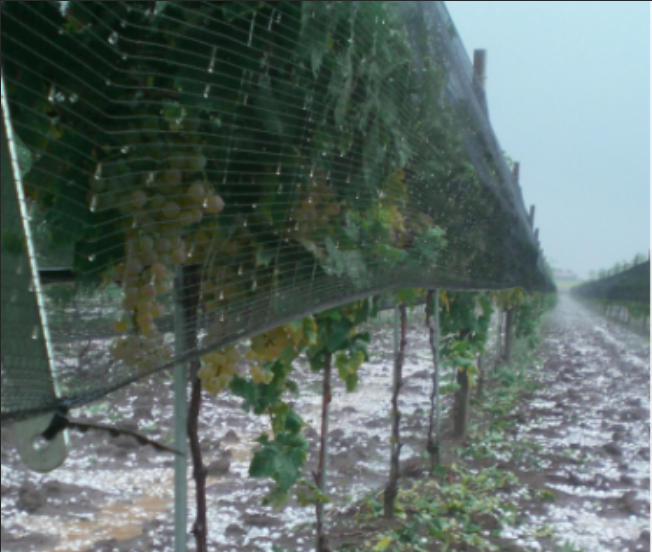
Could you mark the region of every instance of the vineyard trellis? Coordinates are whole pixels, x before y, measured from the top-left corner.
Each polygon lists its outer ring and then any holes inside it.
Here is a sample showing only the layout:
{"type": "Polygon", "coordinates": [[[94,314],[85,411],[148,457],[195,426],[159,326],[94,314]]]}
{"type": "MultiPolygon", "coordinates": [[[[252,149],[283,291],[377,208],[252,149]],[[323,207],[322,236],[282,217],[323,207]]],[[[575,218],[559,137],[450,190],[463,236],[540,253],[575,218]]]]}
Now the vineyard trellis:
{"type": "MultiPolygon", "coordinates": [[[[326,465],[315,481],[297,480],[307,452],[302,420],[283,397],[298,390],[290,377],[296,356],[307,353],[312,370],[324,372],[324,421],[327,428],[328,377],[334,368],[353,392],[359,367],[368,357],[369,335],[358,328],[380,307],[380,294],[408,288],[444,290],[445,310],[459,315],[442,319],[442,331],[458,332],[457,339],[443,342],[442,355],[459,368],[460,410],[464,412],[477,355],[481,353],[489,312],[488,298],[469,291],[520,288],[530,292],[554,290],[517,180],[508,166],[488,121],[484,93],[441,2],[3,2],[2,65],[2,423],[23,423],[69,411],[160,370],[188,364],[192,395],[187,421],[199,501],[205,477],[196,427],[203,389],[214,395],[227,390],[242,398],[246,410],[271,417],[272,435],[262,435],[249,474],[274,479],[277,484],[266,500],[279,506],[297,481],[304,500],[323,512],[326,465]],[[40,366],[29,366],[25,335],[40,353],[40,366]],[[245,354],[235,344],[248,340],[245,354]]],[[[194,528],[199,551],[207,539],[201,504],[194,528]]],[[[523,293],[503,300],[509,314],[526,302],[523,293]]],[[[178,390],[185,388],[185,367],[176,370],[178,390]]],[[[436,439],[430,435],[428,449],[436,451],[436,439]]],[[[413,291],[398,295],[414,302],[413,291]]]]}

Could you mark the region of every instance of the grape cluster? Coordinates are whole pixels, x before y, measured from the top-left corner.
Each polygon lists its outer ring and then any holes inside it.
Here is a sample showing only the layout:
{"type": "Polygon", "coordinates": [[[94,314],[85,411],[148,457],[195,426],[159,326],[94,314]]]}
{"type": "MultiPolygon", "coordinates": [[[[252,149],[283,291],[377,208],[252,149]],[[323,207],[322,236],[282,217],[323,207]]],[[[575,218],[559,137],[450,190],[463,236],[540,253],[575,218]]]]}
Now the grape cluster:
{"type": "Polygon", "coordinates": [[[198,376],[202,383],[202,387],[211,394],[215,395],[219,394],[222,390],[228,387],[237,371],[237,364],[242,357],[233,345],[224,349],[218,350],[202,357],[203,367],[198,371],[198,376]]]}
{"type": "Polygon", "coordinates": [[[273,380],[273,375],[271,371],[265,369],[265,362],[270,362],[278,358],[286,347],[293,345],[292,330],[284,326],[282,326],[256,336],[251,341],[251,348],[247,354],[247,359],[255,362],[250,369],[250,373],[255,383],[269,384],[273,380]]]}
{"type": "Polygon", "coordinates": [[[302,191],[297,202],[291,210],[286,232],[289,237],[300,238],[308,238],[316,231],[328,226],[331,218],[336,216],[340,213],[341,207],[335,200],[335,191],[327,182],[323,175],[317,174],[309,180],[307,188],[302,191]]]}
{"type": "Polygon", "coordinates": [[[111,196],[111,202],[91,200],[91,210],[97,209],[98,202],[103,207],[117,207],[125,217],[125,260],[114,267],[110,278],[123,287],[124,294],[122,305],[124,312],[114,323],[114,330],[118,333],[130,335],[115,345],[114,356],[130,364],[143,365],[148,349],[143,345],[153,340],[162,343],[162,337],[154,322],[165,314],[165,307],[156,299],[170,292],[173,286],[173,266],[192,262],[203,262],[208,250],[219,234],[219,225],[204,216],[219,214],[224,208],[224,202],[205,178],[206,157],[197,151],[184,156],[171,156],[164,160],[164,169],[156,173],[147,173],[136,190],[132,176],[126,174],[129,165],[123,162],[115,164],[118,168],[103,178],[102,164],[99,164],[89,184],[92,194],[111,196]],[[116,193],[110,189],[121,190],[124,200],[120,203],[115,201],[116,193]],[[132,184],[125,187],[125,182],[132,184]]]}

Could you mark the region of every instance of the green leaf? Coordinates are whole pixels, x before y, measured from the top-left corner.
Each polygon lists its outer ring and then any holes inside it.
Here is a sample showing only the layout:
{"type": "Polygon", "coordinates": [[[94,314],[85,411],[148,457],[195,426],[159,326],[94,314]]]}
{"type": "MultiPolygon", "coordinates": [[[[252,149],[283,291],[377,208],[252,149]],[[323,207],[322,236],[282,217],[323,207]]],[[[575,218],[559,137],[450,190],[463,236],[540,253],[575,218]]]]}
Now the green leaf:
{"type": "Polygon", "coordinates": [[[387,537],[382,539],[374,546],[372,550],[376,552],[382,552],[386,550],[393,541],[392,537],[387,537]]]}

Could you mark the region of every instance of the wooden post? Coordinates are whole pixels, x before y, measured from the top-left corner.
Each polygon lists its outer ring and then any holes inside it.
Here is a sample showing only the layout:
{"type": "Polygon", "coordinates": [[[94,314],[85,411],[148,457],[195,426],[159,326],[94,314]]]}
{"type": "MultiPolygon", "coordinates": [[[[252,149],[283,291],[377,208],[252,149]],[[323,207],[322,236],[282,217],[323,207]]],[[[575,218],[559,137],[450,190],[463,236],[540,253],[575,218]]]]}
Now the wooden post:
{"type": "MultiPolygon", "coordinates": [[[[198,358],[190,362],[191,397],[187,420],[187,429],[192,459],[193,471],[196,487],[196,505],[197,511],[192,533],[195,537],[196,547],[196,552],[207,552],[206,487],[206,469],[203,463],[201,448],[198,433],[199,416],[201,407],[202,393],[201,381],[197,375],[201,366],[200,360],[198,358]]],[[[197,350],[197,315],[199,303],[201,282],[201,265],[187,265],[182,268],[183,324],[184,351],[197,350]]]]}
{"type": "MultiPolygon", "coordinates": [[[[323,377],[322,412],[321,433],[319,463],[317,474],[317,483],[322,493],[326,494],[327,490],[327,471],[328,449],[329,415],[329,406],[332,399],[331,384],[332,360],[332,354],[327,354],[323,377]]],[[[328,552],[329,550],[327,537],[325,532],[324,521],[324,504],[319,501],[316,507],[317,527],[317,552],[328,552]]]]}
{"type": "Polygon", "coordinates": [[[482,399],[483,395],[483,388],[485,376],[484,355],[482,353],[477,356],[477,364],[479,375],[478,377],[477,396],[478,399],[482,399]]]}
{"type": "Polygon", "coordinates": [[[405,304],[401,303],[395,310],[394,344],[395,354],[391,417],[392,423],[390,443],[390,475],[388,484],[384,492],[384,518],[393,519],[395,502],[398,492],[398,484],[400,465],[400,451],[402,447],[400,440],[400,420],[401,416],[398,404],[398,400],[402,383],[402,372],[406,340],[406,328],[407,324],[405,304]],[[399,337],[399,317],[400,319],[400,340],[399,337]]]}
{"type": "Polygon", "coordinates": [[[531,205],[528,217],[528,220],[531,228],[533,228],[534,224],[535,214],[535,205],[531,205]]]}
{"type": "Polygon", "coordinates": [[[514,309],[510,308],[506,311],[505,328],[505,335],[504,342],[505,344],[503,357],[506,363],[511,360],[512,345],[513,339],[513,325],[514,309]]]}
{"type": "Polygon", "coordinates": [[[466,436],[468,425],[470,401],[470,387],[468,375],[466,368],[457,368],[457,383],[460,387],[455,394],[454,419],[454,433],[457,437],[462,438],[466,436]]]}
{"type": "Polygon", "coordinates": [[[514,162],[514,166],[512,171],[512,175],[515,182],[518,185],[520,181],[520,163],[518,162],[514,162]]]}
{"type": "Polygon", "coordinates": [[[486,49],[475,49],[473,57],[473,64],[474,76],[479,86],[484,90],[486,81],[486,49]]]}
{"type": "MultiPolygon", "coordinates": [[[[187,552],[187,460],[186,456],[188,435],[187,434],[187,407],[188,369],[187,363],[174,367],[174,448],[184,454],[175,456],[174,473],[174,502],[175,506],[174,547],[174,552],[187,552]]],[[[175,329],[175,353],[180,356],[186,353],[185,324],[185,310],[183,268],[178,266],[175,281],[175,292],[176,296],[174,317],[175,329]]]]}
{"type": "Polygon", "coordinates": [[[487,59],[486,50],[482,49],[474,49],[473,64],[473,75],[474,81],[477,85],[478,89],[478,98],[484,112],[488,117],[488,109],[485,92],[486,76],[486,61],[487,59]]]}
{"type": "Polygon", "coordinates": [[[430,397],[430,405],[429,424],[427,444],[427,450],[430,455],[431,469],[440,463],[440,444],[441,440],[440,413],[439,368],[439,290],[432,290],[428,292],[426,309],[427,323],[429,327],[429,337],[430,345],[433,357],[433,370],[432,379],[433,385],[430,397]]]}

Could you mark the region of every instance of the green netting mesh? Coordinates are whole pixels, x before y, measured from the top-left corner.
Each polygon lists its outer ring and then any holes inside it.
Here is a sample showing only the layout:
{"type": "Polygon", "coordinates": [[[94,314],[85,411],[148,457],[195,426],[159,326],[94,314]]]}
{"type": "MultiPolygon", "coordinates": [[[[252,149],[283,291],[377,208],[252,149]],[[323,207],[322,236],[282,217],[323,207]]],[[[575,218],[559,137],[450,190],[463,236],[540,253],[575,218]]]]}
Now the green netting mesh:
{"type": "MultiPolygon", "coordinates": [[[[183,360],[307,314],[398,287],[549,290],[552,286],[515,181],[488,122],[483,91],[441,2],[131,2],[2,2],[3,117],[21,169],[15,183],[25,191],[43,291],[43,317],[49,321],[53,372],[60,388],[58,401],[75,406],[180,360],[173,350],[175,287],[191,321],[196,312],[199,341],[183,360]]],[[[30,392],[5,383],[15,374],[3,366],[2,421],[14,420],[53,406],[34,399],[30,392]]],[[[2,191],[15,184],[5,175],[3,161],[2,191]]],[[[3,215],[3,264],[7,242],[3,215]]],[[[15,325],[17,335],[32,329],[15,325]]],[[[5,320],[3,279],[3,353],[5,320]]]]}
{"type": "Polygon", "coordinates": [[[578,286],[571,289],[572,294],[582,298],[615,301],[620,301],[650,304],[650,261],[647,261],[615,275],[578,286]]]}

